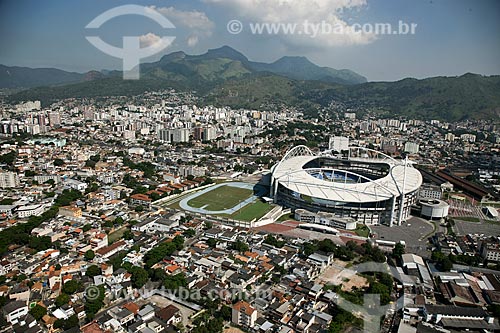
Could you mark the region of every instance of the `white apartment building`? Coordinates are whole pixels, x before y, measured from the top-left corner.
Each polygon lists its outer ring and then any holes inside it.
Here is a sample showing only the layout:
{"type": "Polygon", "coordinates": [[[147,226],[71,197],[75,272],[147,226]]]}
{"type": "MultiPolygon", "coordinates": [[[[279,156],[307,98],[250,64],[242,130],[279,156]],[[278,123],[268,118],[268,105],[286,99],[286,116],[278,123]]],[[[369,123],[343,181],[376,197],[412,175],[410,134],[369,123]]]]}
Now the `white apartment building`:
{"type": "Polygon", "coordinates": [[[404,151],[409,153],[412,154],[418,154],[419,150],[419,145],[416,143],[410,142],[406,142],[405,145],[404,151]]]}
{"type": "Polygon", "coordinates": [[[19,178],[17,174],[13,172],[0,172],[0,188],[12,188],[19,187],[20,183],[19,178]]]}
{"type": "Polygon", "coordinates": [[[333,150],[337,152],[348,150],[349,146],[349,137],[336,136],[335,137],[331,137],[329,141],[329,149],[333,150]]]}
{"type": "Polygon", "coordinates": [[[33,216],[40,216],[44,211],[44,205],[38,204],[34,204],[36,205],[27,205],[17,208],[17,213],[19,218],[27,218],[33,216]]]}
{"type": "Polygon", "coordinates": [[[257,310],[248,303],[242,300],[232,306],[232,322],[238,325],[246,327],[253,327],[257,319],[257,310]]]}

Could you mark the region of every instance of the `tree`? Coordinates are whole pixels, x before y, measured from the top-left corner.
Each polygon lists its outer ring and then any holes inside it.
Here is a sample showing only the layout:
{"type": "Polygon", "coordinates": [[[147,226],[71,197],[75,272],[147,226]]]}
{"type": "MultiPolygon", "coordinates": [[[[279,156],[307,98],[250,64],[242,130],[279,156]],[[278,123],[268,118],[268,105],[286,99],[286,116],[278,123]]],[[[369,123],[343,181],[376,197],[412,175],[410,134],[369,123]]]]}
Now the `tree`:
{"type": "Polygon", "coordinates": [[[92,225],[90,224],[85,224],[82,229],[84,232],[88,232],[91,228],[92,230],[92,225]]]}
{"type": "Polygon", "coordinates": [[[445,256],[442,252],[438,251],[434,251],[433,253],[432,251],[431,259],[435,261],[440,268],[440,269],[444,271],[448,271],[452,269],[453,265],[453,264],[449,257],[445,256]]]}
{"type": "Polygon", "coordinates": [[[93,250],[87,250],[84,255],[84,258],[88,261],[90,261],[94,259],[95,258],[95,254],[93,250]]]}
{"type": "Polygon", "coordinates": [[[232,249],[237,251],[241,253],[243,253],[250,250],[248,244],[245,243],[238,239],[235,243],[232,244],[232,249]]]}
{"type": "Polygon", "coordinates": [[[144,286],[147,282],[150,279],[146,270],[140,267],[136,266],[132,266],[130,270],[129,271],[132,275],[131,279],[132,283],[135,288],[140,288],[144,286]]]}
{"type": "Polygon", "coordinates": [[[79,199],[83,196],[81,192],[77,190],[71,189],[70,190],[66,189],[56,198],[55,202],[57,206],[68,206],[73,201],[75,201],[79,199]]]}
{"type": "Polygon", "coordinates": [[[70,299],[69,295],[65,294],[66,293],[61,293],[55,300],[55,305],[58,307],[60,307],[65,304],[69,304],[68,303],[70,299]]]}
{"type": "Polygon", "coordinates": [[[177,249],[177,245],[173,242],[165,242],[160,244],[147,252],[144,256],[145,267],[148,269],[161,260],[166,256],[172,255],[177,249]]]}
{"type": "Polygon", "coordinates": [[[164,270],[160,268],[155,268],[157,269],[150,269],[148,273],[152,281],[161,281],[162,283],[162,285],[166,277],[167,276],[165,271],[164,270]]]}
{"type": "Polygon", "coordinates": [[[196,231],[194,229],[190,228],[183,232],[183,235],[188,238],[194,237],[196,235],[196,231]]]}
{"type": "Polygon", "coordinates": [[[286,243],[285,241],[280,241],[275,237],[274,236],[269,234],[270,235],[267,235],[264,241],[264,243],[266,243],[275,247],[279,248],[283,247],[286,243]]]}
{"type": "Polygon", "coordinates": [[[371,283],[369,288],[368,289],[368,293],[373,294],[380,294],[380,301],[382,305],[387,305],[390,301],[390,292],[388,288],[384,284],[375,281],[375,282],[371,283]]]}
{"type": "Polygon", "coordinates": [[[84,304],[86,314],[89,319],[93,319],[95,315],[104,305],[105,290],[103,285],[97,286],[98,290],[97,297],[86,298],[86,299],[85,306],[84,304]]]}
{"type": "Polygon", "coordinates": [[[164,281],[164,285],[165,289],[170,290],[175,290],[179,288],[180,287],[185,287],[187,283],[185,277],[183,273],[179,273],[179,274],[167,276],[166,277],[164,281]]]}
{"type": "Polygon", "coordinates": [[[47,309],[44,307],[38,304],[37,304],[30,310],[30,314],[37,320],[40,320],[43,316],[47,314],[47,309]]]}
{"type": "Polygon", "coordinates": [[[207,245],[212,248],[215,248],[217,244],[217,240],[213,238],[209,238],[207,241],[207,245]]]}
{"type": "Polygon", "coordinates": [[[303,244],[302,248],[302,252],[305,257],[307,257],[312,254],[318,250],[318,246],[314,243],[310,242],[307,242],[303,244]]]}
{"type": "Polygon", "coordinates": [[[78,281],[74,280],[70,280],[66,282],[65,282],[62,288],[62,292],[63,292],[66,294],[71,295],[75,293],[80,288],[80,284],[78,281]]]}
{"type": "Polygon", "coordinates": [[[31,238],[30,236],[29,246],[34,249],[38,251],[43,251],[48,249],[51,248],[52,243],[51,241],[51,237],[47,236],[32,236],[31,238]]]}
{"type": "Polygon", "coordinates": [[[77,327],[79,323],[78,317],[76,315],[72,315],[72,316],[65,320],[61,319],[56,320],[54,323],[54,328],[60,328],[64,330],[68,330],[74,327],[77,327]]]}
{"type": "Polygon", "coordinates": [[[36,175],[37,173],[33,171],[30,170],[26,170],[24,173],[26,177],[32,177],[36,175]]]}
{"type": "Polygon", "coordinates": [[[59,158],[58,158],[56,159],[55,159],[53,163],[54,163],[54,166],[63,166],[65,164],[63,160],[59,158]]]}
{"type": "Polygon", "coordinates": [[[172,241],[175,245],[177,250],[179,251],[183,249],[184,245],[184,242],[185,240],[183,236],[181,236],[178,235],[174,237],[172,241]]]}
{"type": "Polygon", "coordinates": [[[232,311],[230,307],[226,305],[222,305],[219,314],[218,318],[219,317],[226,321],[230,321],[232,316],[232,311]]]}
{"type": "Polygon", "coordinates": [[[92,278],[95,276],[100,275],[102,273],[101,268],[95,265],[92,265],[87,268],[86,275],[92,278]]]}
{"type": "Polygon", "coordinates": [[[399,243],[397,243],[393,249],[392,252],[392,254],[394,257],[401,258],[401,257],[405,252],[405,248],[403,244],[399,243]]]}
{"type": "Polygon", "coordinates": [[[102,224],[104,228],[113,228],[113,226],[114,226],[112,221],[108,220],[106,221],[102,224]]]}
{"type": "Polygon", "coordinates": [[[132,230],[127,229],[123,234],[123,238],[126,240],[132,240],[134,238],[134,234],[130,231],[132,230]]]}
{"type": "Polygon", "coordinates": [[[333,242],[331,239],[324,239],[318,242],[318,249],[321,251],[328,253],[332,253],[336,252],[337,248],[337,247],[333,242]]]}
{"type": "Polygon", "coordinates": [[[6,164],[10,166],[13,166],[13,164],[16,158],[17,154],[15,151],[9,151],[11,152],[1,155],[0,156],[0,164],[6,164]]]}
{"type": "Polygon", "coordinates": [[[496,304],[492,304],[487,307],[488,311],[490,311],[493,315],[494,317],[499,318],[500,316],[500,305],[496,304]]]}
{"type": "Polygon", "coordinates": [[[445,257],[441,263],[441,269],[444,271],[449,271],[453,268],[453,264],[451,260],[447,257],[445,257]]]}

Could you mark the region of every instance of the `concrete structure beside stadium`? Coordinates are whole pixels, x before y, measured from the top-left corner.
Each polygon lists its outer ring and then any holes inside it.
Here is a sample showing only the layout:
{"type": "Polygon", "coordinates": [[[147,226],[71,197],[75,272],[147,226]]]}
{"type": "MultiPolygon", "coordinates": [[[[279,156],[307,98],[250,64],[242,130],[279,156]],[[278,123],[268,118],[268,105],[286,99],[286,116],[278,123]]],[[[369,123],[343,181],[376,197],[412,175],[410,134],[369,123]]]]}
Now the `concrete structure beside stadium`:
{"type": "Polygon", "coordinates": [[[407,160],[397,160],[387,155],[370,149],[358,147],[349,147],[348,153],[335,155],[330,151],[323,152],[317,155],[305,146],[297,146],[286,153],[282,160],[272,168],[271,189],[271,194],[275,202],[283,206],[293,209],[305,209],[311,212],[324,212],[333,213],[337,216],[354,218],[357,222],[370,225],[385,224],[390,226],[399,225],[409,217],[411,205],[416,202],[418,190],[422,184],[422,177],[419,171],[413,167],[411,162],[407,160]]]}
{"type": "Polygon", "coordinates": [[[421,210],[421,215],[426,218],[431,219],[439,219],[444,218],[448,216],[449,209],[449,205],[447,202],[436,199],[429,198],[420,200],[421,210]]]}

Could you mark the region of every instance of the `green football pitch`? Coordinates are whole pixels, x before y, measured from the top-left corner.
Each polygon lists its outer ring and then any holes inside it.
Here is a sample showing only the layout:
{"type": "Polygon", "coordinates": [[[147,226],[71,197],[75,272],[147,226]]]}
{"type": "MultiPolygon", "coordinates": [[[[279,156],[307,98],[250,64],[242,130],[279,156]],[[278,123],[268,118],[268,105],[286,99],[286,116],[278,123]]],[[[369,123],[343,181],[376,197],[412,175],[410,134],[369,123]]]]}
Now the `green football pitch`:
{"type": "Polygon", "coordinates": [[[242,221],[250,221],[257,220],[261,218],[273,208],[270,204],[257,200],[255,202],[245,206],[233,214],[232,213],[231,218],[242,221]]]}
{"type": "Polygon", "coordinates": [[[192,199],[187,202],[188,205],[194,208],[203,208],[209,211],[218,211],[232,208],[236,206],[241,202],[245,200],[253,195],[253,191],[249,189],[242,188],[225,185],[217,188],[204,194],[192,199]]]}

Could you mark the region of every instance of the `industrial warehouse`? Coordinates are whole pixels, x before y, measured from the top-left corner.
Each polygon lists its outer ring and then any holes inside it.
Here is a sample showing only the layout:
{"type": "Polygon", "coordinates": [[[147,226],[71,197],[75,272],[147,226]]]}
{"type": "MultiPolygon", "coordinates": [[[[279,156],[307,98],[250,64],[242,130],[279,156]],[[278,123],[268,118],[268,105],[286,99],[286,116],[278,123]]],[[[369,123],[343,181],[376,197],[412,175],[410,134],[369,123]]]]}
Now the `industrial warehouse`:
{"type": "Polygon", "coordinates": [[[389,226],[399,225],[409,217],[412,204],[416,203],[418,191],[422,183],[422,176],[409,160],[397,160],[387,155],[371,149],[358,147],[349,147],[341,152],[330,150],[315,154],[308,148],[304,146],[297,146],[287,152],[280,162],[272,168],[271,191],[274,202],[292,209],[304,209],[311,212],[321,212],[332,213],[339,217],[348,217],[368,225],[385,224],[389,226]]]}

